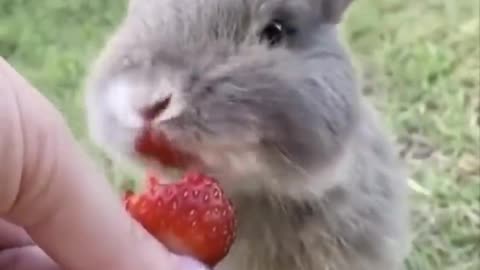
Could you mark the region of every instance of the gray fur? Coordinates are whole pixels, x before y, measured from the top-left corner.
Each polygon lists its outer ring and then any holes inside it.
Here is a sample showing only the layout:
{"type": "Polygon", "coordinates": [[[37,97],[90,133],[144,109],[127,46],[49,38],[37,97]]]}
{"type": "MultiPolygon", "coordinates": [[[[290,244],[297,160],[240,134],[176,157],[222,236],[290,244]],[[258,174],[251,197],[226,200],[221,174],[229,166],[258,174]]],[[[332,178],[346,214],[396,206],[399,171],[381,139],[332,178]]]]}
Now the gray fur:
{"type": "Polygon", "coordinates": [[[154,125],[158,132],[162,132],[179,148],[199,156],[203,170],[219,179],[235,203],[238,213],[240,227],[237,241],[229,256],[217,267],[222,270],[396,270],[401,268],[407,245],[407,224],[406,179],[391,143],[383,132],[369,104],[361,96],[349,56],[339,40],[336,25],[352,0],[132,0],[126,17],[103,51],[90,77],[87,98],[90,129],[97,142],[114,153],[136,158],[133,149],[133,141],[139,130],[118,119],[106,105],[107,95],[113,80],[120,78],[131,82],[129,107],[138,108],[151,105],[153,93],[172,95],[174,104],[185,104],[177,116],[154,125]],[[297,32],[282,47],[270,48],[259,40],[257,34],[264,25],[277,16],[297,28],[297,32]],[[168,94],[161,83],[166,81],[173,87],[168,94]]]}

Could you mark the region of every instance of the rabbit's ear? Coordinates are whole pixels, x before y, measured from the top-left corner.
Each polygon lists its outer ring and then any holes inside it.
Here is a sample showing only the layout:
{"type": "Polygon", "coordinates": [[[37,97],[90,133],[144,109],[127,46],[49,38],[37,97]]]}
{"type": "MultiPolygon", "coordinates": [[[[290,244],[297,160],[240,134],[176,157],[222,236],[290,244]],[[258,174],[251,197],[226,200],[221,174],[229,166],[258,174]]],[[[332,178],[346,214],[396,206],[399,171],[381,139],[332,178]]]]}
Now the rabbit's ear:
{"type": "Polygon", "coordinates": [[[348,8],[354,0],[313,0],[316,1],[320,1],[321,3],[321,15],[323,20],[330,23],[339,23],[342,19],[343,15],[348,8]]]}

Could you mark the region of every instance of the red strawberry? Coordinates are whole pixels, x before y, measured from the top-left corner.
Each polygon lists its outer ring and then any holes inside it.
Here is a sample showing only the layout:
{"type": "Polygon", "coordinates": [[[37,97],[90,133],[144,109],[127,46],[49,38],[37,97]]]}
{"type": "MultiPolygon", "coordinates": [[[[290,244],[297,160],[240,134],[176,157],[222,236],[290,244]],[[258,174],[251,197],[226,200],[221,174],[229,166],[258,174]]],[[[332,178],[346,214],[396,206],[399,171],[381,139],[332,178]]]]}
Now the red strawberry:
{"type": "Polygon", "coordinates": [[[231,203],[225,196],[215,179],[199,174],[187,174],[183,180],[178,183],[169,185],[162,184],[153,176],[149,177],[147,189],[143,194],[137,195],[128,192],[125,197],[125,206],[132,216],[144,226],[147,230],[170,250],[178,254],[191,256],[212,267],[225,257],[229,251],[235,237],[236,223],[234,210],[231,203]]]}

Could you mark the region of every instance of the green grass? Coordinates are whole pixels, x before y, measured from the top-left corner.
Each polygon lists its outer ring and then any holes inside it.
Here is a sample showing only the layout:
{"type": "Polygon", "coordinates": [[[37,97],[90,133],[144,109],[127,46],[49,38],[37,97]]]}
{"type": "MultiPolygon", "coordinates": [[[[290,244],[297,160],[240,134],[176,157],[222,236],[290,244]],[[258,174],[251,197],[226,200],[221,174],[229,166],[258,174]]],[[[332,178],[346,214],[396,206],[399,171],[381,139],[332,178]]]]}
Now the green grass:
{"type": "MultiPolygon", "coordinates": [[[[406,265],[409,270],[473,270],[480,269],[480,106],[480,77],[479,0],[423,0],[357,0],[344,25],[346,40],[350,43],[359,67],[363,75],[366,92],[384,114],[384,120],[398,138],[401,153],[410,166],[413,209],[413,251],[406,265]]],[[[65,115],[76,135],[100,162],[104,161],[89,143],[84,127],[82,89],[83,78],[90,62],[104,38],[123,13],[124,2],[116,0],[1,0],[0,5],[0,55],[6,58],[52,100],[65,115]]]]}

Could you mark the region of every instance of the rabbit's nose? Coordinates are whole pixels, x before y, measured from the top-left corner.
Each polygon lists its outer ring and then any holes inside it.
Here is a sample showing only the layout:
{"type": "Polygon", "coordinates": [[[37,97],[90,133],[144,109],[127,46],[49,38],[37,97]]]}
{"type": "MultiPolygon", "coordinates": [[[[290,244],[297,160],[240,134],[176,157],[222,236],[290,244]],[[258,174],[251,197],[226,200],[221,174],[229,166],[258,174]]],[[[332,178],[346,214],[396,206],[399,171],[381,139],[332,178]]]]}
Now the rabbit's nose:
{"type": "Polygon", "coordinates": [[[159,116],[167,109],[170,104],[172,96],[168,95],[167,97],[160,99],[156,101],[152,104],[143,108],[141,111],[141,114],[144,119],[148,121],[151,121],[155,119],[159,116]]]}

